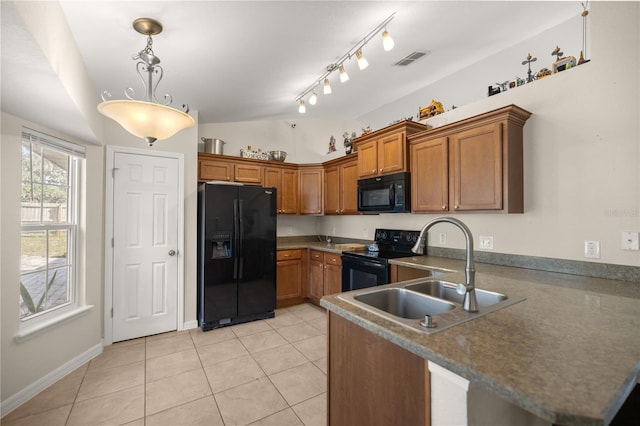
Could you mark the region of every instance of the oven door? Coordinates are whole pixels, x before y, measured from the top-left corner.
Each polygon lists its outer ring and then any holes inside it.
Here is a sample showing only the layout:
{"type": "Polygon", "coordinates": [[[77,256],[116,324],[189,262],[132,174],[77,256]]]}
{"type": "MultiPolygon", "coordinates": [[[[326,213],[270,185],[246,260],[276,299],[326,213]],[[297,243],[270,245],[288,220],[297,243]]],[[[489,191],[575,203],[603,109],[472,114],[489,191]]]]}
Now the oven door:
{"type": "Polygon", "coordinates": [[[385,260],[383,263],[360,256],[354,255],[342,255],[342,290],[343,292],[386,284],[389,282],[389,270],[388,265],[385,260]]]}

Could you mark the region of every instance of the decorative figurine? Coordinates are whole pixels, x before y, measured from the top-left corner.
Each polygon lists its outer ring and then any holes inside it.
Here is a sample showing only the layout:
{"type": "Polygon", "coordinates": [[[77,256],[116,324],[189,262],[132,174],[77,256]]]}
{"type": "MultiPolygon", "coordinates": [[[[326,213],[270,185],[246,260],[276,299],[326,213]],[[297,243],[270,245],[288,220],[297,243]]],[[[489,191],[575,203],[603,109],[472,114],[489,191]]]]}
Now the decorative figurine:
{"type": "Polygon", "coordinates": [[[362,128],[362,132],[361,136],[369,134],[371,131],[371,127],[369,126],[365,127],[367,128],[362,128]]]}
{"type": "Polygon", "coordinates": [[[527,79],[527,83],[532,82],[534,79],[531,69],[531,63],[536,61],[537,59],[536,57],[532,57],[529,52],[527,56],[525,61],[522,61],[522,65],[528,64],[527,79]]]}
{"type": "Polygon", "coordinates": [[[352,151],[352,141],[350,137],[348,132],[345,132],[343,133],[345,153],[349,155],[352,151]]]}
{"type": "Polygon", "coordinates": [[[333,134],[330,138],[329,146],[329,150],[327,154],[331,153],[336,151],[336,147],[335,146],[336,142],[334,137],[333,134]]]}
{"type": "Polygon", "coordinates": [[[445,111],[442,103],[432,99],[431,104],[423,108],[419,108],[418,119],[421,120],[443,113],[445,111]]]}
{"type": "Polygon", "coordinates": [[[563,54],[563,53],[558,46],[551,52],[552,57],[554,54],[557,58],[556,59],[558,62],[561,58],[563,54]]]}

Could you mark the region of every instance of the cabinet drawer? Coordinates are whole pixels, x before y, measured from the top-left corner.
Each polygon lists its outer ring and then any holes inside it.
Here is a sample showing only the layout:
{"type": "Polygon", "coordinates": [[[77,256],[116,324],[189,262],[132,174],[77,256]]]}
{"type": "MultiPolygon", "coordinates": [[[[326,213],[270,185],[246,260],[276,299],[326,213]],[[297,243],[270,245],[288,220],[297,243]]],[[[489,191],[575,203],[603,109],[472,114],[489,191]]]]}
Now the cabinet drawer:
{"type": "Polygon", "coordinates": [[[278,250],[277,253],[277,261],[286,260],[301,259],[301,251],[303,250],[297,249],[295,250],[278,250]]]}
{"type": "Polygon", "coordinates": [[[324,262],[324,253],[321,251],[315,250],[311,250],[310,253],[310,259],[315,261],[324,262]]]}
{"type": "Polygon", "coordinates": [[[325,264],[336,265],[342,266],[341,265],[341,256],[340,254],[330,253],[326,253],[325,256],[325,264]]]}

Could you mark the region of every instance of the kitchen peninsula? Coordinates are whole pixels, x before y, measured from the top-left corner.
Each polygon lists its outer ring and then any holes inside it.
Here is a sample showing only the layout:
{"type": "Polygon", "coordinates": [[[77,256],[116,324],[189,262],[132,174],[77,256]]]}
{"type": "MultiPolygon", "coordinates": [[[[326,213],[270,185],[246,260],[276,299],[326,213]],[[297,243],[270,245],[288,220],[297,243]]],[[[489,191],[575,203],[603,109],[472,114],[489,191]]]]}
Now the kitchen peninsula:
{"type": "MultiPolygon", "coordinates": [[[[340,424],[341,405],[352,403],[347,395],[359,395],[360,391],[344,392],[343,361],[331,358],[349,339],[337,341],[331,333],[346,325],[368,334],[368,342],[381,341],[368,345],[365,356],[389,343],[411,357],[425,360],[431,374],[424,369],[424,424],[434,423],[443,410],[441,396],[433,381],[449,376],[467,388],[453,401],[443,402],[463,414],[466,424],[484,424],[498,421],[497,411],[485,397],[491,395],[499,405],[507,405],[531,417],[536,424],[556,424],[605,425],[610,422],[640,377],[640,287],[634,283],[476,263],[476,287],[513,296],[523,296],[525,300],[478,318],[432,334],[414,330],[343,300],[339,295],[324,296],[320,304],[329,310],[329,396],[329,424],[340,424]],[[336,381],[341,383],[341,393],[336,390],[336,381]],[[476,398],[484,394],[482,402],[476,398]]],[[[427,270],[432,268],[464,271],[463,261],[426,256],[391,260],[401,270],[408,268],[427,270]]],[[[359,398],[359,415],[365,416],[387,402],[359,398]]],[[[463,278],[463,271],[443,276],[454,281],[463,278]]],[[[367,390],[374,396],[376,390],[367,390]]]]}

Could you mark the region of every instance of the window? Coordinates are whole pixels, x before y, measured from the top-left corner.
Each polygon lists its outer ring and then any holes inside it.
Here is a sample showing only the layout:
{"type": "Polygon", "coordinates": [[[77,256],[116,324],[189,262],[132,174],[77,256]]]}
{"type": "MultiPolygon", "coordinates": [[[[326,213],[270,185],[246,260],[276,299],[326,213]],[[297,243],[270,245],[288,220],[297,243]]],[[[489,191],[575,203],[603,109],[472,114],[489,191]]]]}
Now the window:
{"type": "Polygon", "coordinates": [[[76,259],[77,250],[79,175],[80,164],[84,156],[84,148],[56,138],[27,129],[23,129],[22,138],[21,219],[20,311],[20,320],[31,322],[37,318],[46,318],[77,306],[76,259]]]}

